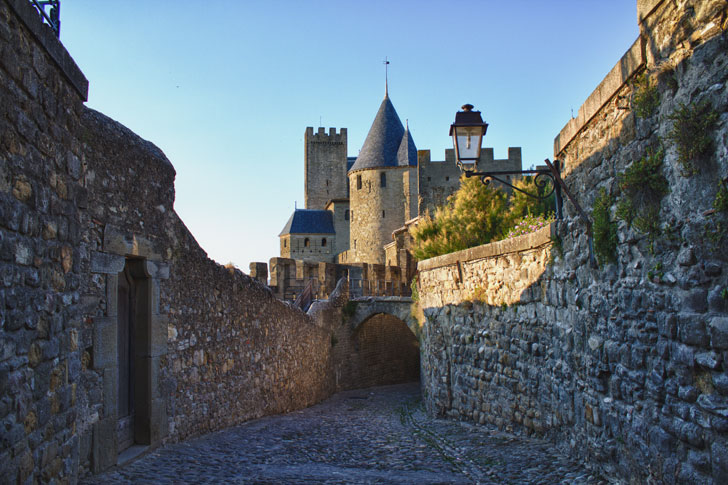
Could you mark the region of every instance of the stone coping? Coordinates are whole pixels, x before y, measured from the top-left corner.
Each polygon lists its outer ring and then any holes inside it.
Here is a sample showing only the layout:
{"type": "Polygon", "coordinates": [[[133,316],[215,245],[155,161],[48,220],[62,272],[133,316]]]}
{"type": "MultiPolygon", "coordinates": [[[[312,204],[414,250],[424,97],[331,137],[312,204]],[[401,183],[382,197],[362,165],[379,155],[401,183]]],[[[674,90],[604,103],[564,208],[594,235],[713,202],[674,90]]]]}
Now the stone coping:
{"type": "Polygon", "coordinates": [[[552,242],[552,238],[556,236],[556,221],[534,232],[520,236],[499,241],[439,256],[418,262],[417,267],[418,271],[425,271],[456,264],[459,262],[470,261],[492,257],[534,249],[545,245],[552,242]]]}
{"type": "Polygon", "coordinates": [[[84,102],[88,100],[88,90],[89,82],[56,35],[52,28],[43,22],[40,15],[28,0],[4,0],[46,51],[65,76],[84,102]]]}
{"type": "Polygon", "coordinates": [[[632,45],[582,105],[579,109],[577,117],[570,120],[555,138],[554,143],[554,156],[557,160],[560,154],[579,132],[612,98],[636,72],[643,68],[645,64],[645,53],[641,36],[632,45]]]}

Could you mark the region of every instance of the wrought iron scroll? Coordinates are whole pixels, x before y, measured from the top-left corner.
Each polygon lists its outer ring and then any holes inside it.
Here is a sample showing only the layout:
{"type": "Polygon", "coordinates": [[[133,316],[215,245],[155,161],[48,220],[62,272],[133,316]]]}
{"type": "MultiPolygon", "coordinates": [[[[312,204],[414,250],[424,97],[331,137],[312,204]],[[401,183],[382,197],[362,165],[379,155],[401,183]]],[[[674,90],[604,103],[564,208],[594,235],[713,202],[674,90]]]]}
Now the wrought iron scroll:
{"type": "Polygon", "coordinates": [[[60,37],[60,0],[31,0],[31,2],[39,12],[46,23],[52,28],[56,35],[56,37],[60,37]],[[50,7],[48,12],[46,12],[46,7],[50,7]]]}

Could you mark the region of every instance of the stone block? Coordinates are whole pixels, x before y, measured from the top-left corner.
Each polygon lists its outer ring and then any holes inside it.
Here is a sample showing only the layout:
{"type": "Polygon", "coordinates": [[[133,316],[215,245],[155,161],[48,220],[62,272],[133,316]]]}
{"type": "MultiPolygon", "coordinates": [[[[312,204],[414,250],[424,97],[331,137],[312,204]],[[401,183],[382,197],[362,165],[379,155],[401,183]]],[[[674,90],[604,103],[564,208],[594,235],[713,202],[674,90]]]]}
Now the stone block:
{"type": "Polygon", "coordinates": [[[117,365],[117,325],[116,318],[112,317],[98,317],[94,319],[93,330],[93,368],[98,370],[117,365]]]}
{"type": "Polygon", "coordinates": [[[728,349],[728,317],[713,317],[708,324],[708,329],[710,336],[710,342],[712,347],[716,349],[728,349]]]}
{"type": "Polygon", "coordinates": [[[113,366],[111,367],[107,367],[103,372],[103,416],[106,418],[116,418],[118,414],[118,366],[113,366]]]}
{"type": "Polygon", "coordinates": [[[724,440],[717,440],[711,444],[710,453],[711,451],[712,473],[712,477],[715,481],[715,483],[728,483],[728,446],[724,440]]]}
{"type": "Polygon", "coordinates": [[[124,256],[120,256],[116,254],[105,253],[103,252],[93,251],[91,254],[91,265],[90,270],[92,273],[113,274],[115,275],[123,271],[126,260],[124,256]]]}
{"type": "Polygon", "coordinates": [[[168,321],[168,317],[165,315],[152,315],[150,324],[151,328],[150,335],[149,356],[154,357],[158,357],[167,354],[168,349],[167,347],[169,334],[168,321]]]}
{"type": "Polygon", "coordinates": [[[702,316],[697,314],[681,314],[679,320],[678,336],[680,341],[688,345],[701,346],[707,346],[709,342],[708,334],[706,331],[705,324],[702,316]]]}
{"type": "Polygon", "coordinates": [[[169,265],[165,263],[157,261],[146,260],[144,263],[146,275],[153,279],[165,280],[169,278],[169,265]]]}
{"type": "Polygon", "coordinates": [[[100,420],[94,424],[93,433],[92,455],[93,463],[93,473],[99,473],[107,469],[116,464],[118,452],[118,445],[116,429],[117,420],[114,416],[100,420]]]}
{"type": "Polygon", "coordinates": [[[128,255],[141,256],[149,260],[160,261],[164,258],[155,250],[152,241],[140,235],[126,232],[121,230],[110,224],[106,224],[104,231],[104,235],[103,248],[104,252],[120,255],[128,255]]]}
{"type": "Polygon", "coordinates": [[[105,314],[109,317],[117,317],[118,313],[118,276],[115,274],[110,274],[106,276],[106,310],[105,314]]]}

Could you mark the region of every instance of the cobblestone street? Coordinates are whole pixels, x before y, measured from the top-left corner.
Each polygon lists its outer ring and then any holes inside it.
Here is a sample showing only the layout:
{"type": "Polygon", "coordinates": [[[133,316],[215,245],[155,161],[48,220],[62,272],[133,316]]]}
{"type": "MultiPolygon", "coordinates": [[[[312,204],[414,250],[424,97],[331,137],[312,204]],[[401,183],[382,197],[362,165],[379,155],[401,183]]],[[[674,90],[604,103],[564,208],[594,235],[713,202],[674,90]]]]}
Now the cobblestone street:
{"type": "Polygon", "coordinates": [[[422,408],[417,383],[343,392],[316,406],[285,415],[268,417],[185,442],[161,448],[124,467],[95,477],[86,483],[347,483],[534,483],[545,484],[568,483],[595,484],[604,482],[590,475],[582,466],[555,453],[549,444],[538,440],[516,436],[480,426],[429,418],[422,408]]]}

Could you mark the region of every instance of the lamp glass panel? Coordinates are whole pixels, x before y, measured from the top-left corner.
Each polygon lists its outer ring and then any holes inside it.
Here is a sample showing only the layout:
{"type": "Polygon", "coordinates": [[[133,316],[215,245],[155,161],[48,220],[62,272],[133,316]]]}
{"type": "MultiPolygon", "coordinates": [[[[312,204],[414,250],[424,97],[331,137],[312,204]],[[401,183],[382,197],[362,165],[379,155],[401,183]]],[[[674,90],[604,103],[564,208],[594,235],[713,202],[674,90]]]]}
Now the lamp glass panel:
{"type": "Polygon", "coordinates": [[[468,160],[477,160],[479,157],[482,139],[482,126],[462,126],[454,128],[453,141],[456,145],[455,148],[458,156],[461,161],[468,160]]]}

